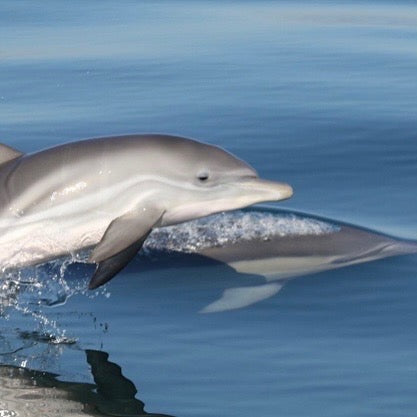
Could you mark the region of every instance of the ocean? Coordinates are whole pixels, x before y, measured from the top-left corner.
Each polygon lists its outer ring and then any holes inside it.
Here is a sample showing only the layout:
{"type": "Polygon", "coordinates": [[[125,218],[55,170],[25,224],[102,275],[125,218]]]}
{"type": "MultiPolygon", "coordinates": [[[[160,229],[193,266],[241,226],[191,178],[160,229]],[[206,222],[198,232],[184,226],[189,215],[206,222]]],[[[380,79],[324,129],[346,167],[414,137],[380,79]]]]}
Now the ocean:
{"type": "MultiPolygon", "coordinates": [[[[161,132],[195,138],[224,148],[253,165],[262,177],[291,184],[295,195],[285,202],[260,206],[259,210],[309,213],[332,222],[344,222],[405,239],[417,239],[417,7],[414,1],[207,1],[19,1],[3,0],[0,5],[0,141],[26,153],[78,139],[132,133],[161,132]]],[[[0,376],[0,416],[93,414],[121,416],[230,417],[336,417],[353,416],[404,417],[417,415],[417,256],[411,254],[300,276],[289,281],[276,295],[241,309],[209,314],[198,313],[231,285],[231,278],[220,269],[199,265],[164,265],[141,269],[140,259],[104,287],[92,292],[87,290],[89,271],[66,260],[0,280],[0,376]]]]}

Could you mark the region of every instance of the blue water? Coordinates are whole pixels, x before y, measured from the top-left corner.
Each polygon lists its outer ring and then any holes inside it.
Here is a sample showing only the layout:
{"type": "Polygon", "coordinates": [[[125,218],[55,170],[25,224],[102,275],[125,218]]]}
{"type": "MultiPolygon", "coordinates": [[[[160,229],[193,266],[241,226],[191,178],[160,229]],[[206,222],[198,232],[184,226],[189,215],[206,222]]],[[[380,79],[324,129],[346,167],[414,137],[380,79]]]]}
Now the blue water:
{"type": "MultiPolygon", "coordinates": [[[[295,190],[294,198],[278,206],[345,221],[405,238],[417,238],[417,8],[414,2],[372,1],[329,2],[205,1],[112,2],[108,1],[39,2],[2,0],[0,7],[0,140],[26,153],[80,138],[139,132],[164,132],[195,138],[224,147],[253,165],[262,177],[288,182],[295,190]]],[[[417,257],[411,254],[295,279],[274,297],[244,309],[207,315],[197,313],[218,289],[209,288],[223,278],[216,272],[202,276],[199,268],[125,272],[95,294],[86,294],[87,274],[75,271],[67,275],[50,291],[67,292],[65,285],[78,290],[63,304],[42,308],[22,299],[0,318],[0,363],[55,373],[60,381],[93,382],[85,352],[86,348],[109,353],[109,360],[121,366],[123,375],[135,385],[147,411],[181,417],[232,417],[415,416],[417,412],[417,257]],[[64,334],[70,343],[54,343],[38,336],[46,332],[61,341],[64,334]]],[[[48,299],[45,288],[37,296],[48,299]]]]}

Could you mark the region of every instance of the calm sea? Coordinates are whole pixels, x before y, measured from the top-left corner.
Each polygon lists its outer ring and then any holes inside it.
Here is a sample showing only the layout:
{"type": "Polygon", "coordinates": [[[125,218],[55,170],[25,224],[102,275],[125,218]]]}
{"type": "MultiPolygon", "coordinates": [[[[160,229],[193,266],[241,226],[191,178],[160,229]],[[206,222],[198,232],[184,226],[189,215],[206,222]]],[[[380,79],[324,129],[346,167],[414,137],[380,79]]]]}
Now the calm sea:
{"type": "MultiPolygon", "coordinates": [[[[417,7],[414,1],[147,1],[2,1],[0,5],[0,141],[26,152],[81,138],[140,132],[162,132],[191,137],[222,146],[252,164],[263,177],[288,182],[295,188],[294,198],[278,205],[364,226],[401,237],[417,239],[417,7]]],[[[144,402],[147,412],[180,417],[349,417],[356,416],[401,417],[417,415],[417,257],[409,255],[295,279],[274,297],[245,309],[215,314],[197,314],[217,294],[210,287],[210,273],[201,276],[199,269],[163,269],[156,272],[122,274],[101,291],[85,293],[86,276],[73,269],[50,285],[10,302],[0,318],[0,364],[44,371],[50,380],[78,383],[83,390],[92,390],[91,351],[120,367],[125,379],[105,377],[114,395],[101,390],[103,410],[112,415],[147,415],[116,407],[117,399],[136,386],[136,398],[144,402]],[[37,304],[53,299],[57,305],[48,307],[37,304]]],[[[62,265],[54,266],[49,272],[56,277],[62,265]]],[[[0,397],[0,410],[5,407],[6,399],[0,397]]]]}

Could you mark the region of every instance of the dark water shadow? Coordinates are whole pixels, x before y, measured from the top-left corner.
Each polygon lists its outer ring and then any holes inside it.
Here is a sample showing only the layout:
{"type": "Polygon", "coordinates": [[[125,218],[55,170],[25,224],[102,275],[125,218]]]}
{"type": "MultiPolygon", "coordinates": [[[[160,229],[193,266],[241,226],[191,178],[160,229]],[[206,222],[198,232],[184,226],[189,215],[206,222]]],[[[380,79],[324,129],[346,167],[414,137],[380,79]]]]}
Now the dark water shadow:
{"type": "MultiPolygon", "coordinates": [[[[228,287],[259,285],[266,282],[265,277],[259,274],[245,273],[239,272],[226,263],[195,253],[187,253],[163,251],[153,251],[145,255],[140,253],[111,281],[109,289],[113,292],[120,286],[125,287],[133,285],[138,288],[157,289],[164,291],[183,291],[185,287],[190,290],[204,290],[208,301],[228,287]]],[[[87,286],[92,272],[91,265],[75,263],[68,266],[64,278],[69,281],[73,280],[80,281],[80,277],[84,277],[81,285],[87,286]]]]}
{"type": "Polygon", "coordinates": [[[42,401],[45,410],[52,410],[70,404],[70,409],[74,408],[73,403],[79,404],[79,409],[84,413],[91,415],[132,416],[174,417],[167,414],[149,413],[144,410],[145,406],[144,402],[136,398],[137,390],[133,382],[123,376],[121,367],[108,360],[108,353],[96,350],[86,350],[86,359],[90,367],[95,384],[71,382],[59,380],[59,375],[47,372],[32,370],[20,367],[0,364],[0,399],[9,409],[0,410],[0,412],[7,413],[2,415],[19,415],[19,407],[26,408],[26,401],[42,401]]]}

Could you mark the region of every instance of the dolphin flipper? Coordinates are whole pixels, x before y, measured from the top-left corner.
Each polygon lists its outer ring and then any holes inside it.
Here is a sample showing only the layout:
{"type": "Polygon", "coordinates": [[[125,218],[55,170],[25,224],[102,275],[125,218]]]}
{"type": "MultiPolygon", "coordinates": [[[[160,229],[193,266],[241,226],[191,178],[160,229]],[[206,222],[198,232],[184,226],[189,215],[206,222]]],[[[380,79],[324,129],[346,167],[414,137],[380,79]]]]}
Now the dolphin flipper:
{"type": "Polygon", "coordinates": [[[242,308],[256,303],[263,300],[271,297],[280,291],[284,284],[282,283],[269,283],[263,285],[231,288],[224,291],[221,297],[201,310],[200,313],[210,313],[219,312],[242,308]]]}
{"type": "Polygon", "coordinates": [[[148,233],[144,237],[140,239],[124,250],[118,253],[111,257],[99,262],[97,268],[92,277],[89,283],[89,290],[94,289],[104,284],[110,280],[119,272],[126,267],[126,266],[135,256],[142,246],[147,237],[150,234],[148,233]]]}
{"type": "Polygon", "coordinates": [[[152,229],[158,222],[161,217],[162,213],[152,208],[147,208],[142,210],[137,210],[131,211],[113,220],[108,227],[100,241],[90,255],[89,262],[98,263],[104,260],[112,257],[128,248],[140,239],[149,234],[152,229]]]}
{"type": "Polygon", "coordinates": [[[99,264],[89,284],[89,289],[93,289],[107,282],[111,279],[129,263],[140,249],[153,227],[157,224],[163,214],[159,211],[151,208],[146,208],[146,210],[128,212],[112,221],[98,244],[94,249],[90,255],[89,262],[99,264]]]}

